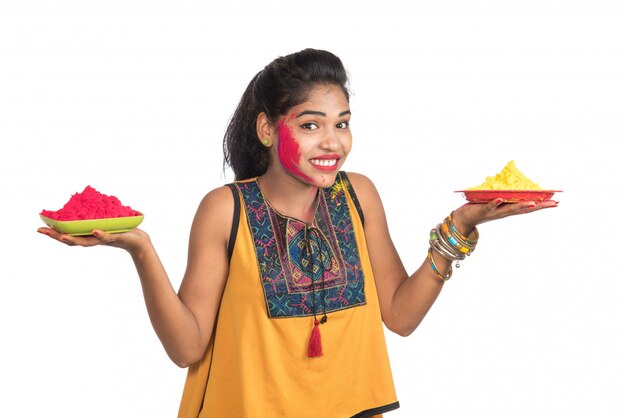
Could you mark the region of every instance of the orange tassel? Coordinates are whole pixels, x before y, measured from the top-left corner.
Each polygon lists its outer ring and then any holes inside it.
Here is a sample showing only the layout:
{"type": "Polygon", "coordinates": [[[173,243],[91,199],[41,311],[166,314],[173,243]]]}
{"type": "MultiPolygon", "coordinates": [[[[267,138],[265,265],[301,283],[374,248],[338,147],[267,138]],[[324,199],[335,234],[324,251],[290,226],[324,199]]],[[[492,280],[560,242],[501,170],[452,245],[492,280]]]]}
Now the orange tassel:
{"type": "Polygon", "coordinates": [[[312,331],[309,342],[308,349],[308,357],[318,357],[323,355],[321,339],[321,335],[319,327],[319,321],[315,319],[315,324],[312,331]]]}

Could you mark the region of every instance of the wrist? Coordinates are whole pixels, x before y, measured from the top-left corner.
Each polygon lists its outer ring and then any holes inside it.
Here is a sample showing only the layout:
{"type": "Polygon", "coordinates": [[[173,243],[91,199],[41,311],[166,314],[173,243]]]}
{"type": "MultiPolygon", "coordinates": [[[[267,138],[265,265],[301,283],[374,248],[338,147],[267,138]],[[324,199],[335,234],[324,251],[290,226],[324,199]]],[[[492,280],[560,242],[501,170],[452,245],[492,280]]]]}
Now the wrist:
{"type": "Polygon", "coordinates": [[[430,246],[428,256],[431,267],[434,272],[440,280],[445,281],[451,277],[452,273],[452,266],[450,266],[450,270],[444,274],[437,266],[433,256],[433,250],[438,253],[442,257],[451,262],[456,261],[455,267],[460,267],[459,261],[463,260],[473,252],[477,245],[479,236],[478,231],[475,227],[465,222],[456,223],[453,218],[454,212],[444,219],[444,221],[431,230],[429,242],[430,246]]]}
{"type": "Polygon", "coordinates": [[[465,236],[469,235],[476,227],[476,225],[468,222],[464,219],[463,215],[457,211],[453,211],[450,216],[451,216],[452,225],[453,225],[459,233],[465,236]]]}
{"type": "Polygon", "coordinates": [[[146,258],[154,249],[149,236],[144,232],[138,230],[139,234],[136,241],[129,245],[125,249],[131,256],[135,261],[140,261],[146,258]]]}

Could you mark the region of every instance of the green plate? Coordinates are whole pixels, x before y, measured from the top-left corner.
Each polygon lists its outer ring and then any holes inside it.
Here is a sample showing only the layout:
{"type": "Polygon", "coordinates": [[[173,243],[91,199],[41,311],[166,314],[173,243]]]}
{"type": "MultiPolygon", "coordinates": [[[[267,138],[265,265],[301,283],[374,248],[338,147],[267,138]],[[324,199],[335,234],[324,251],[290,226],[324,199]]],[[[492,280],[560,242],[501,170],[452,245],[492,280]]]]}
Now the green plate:
{"type": "Polygon", "coordinates": [[[40,214],[40,217],[45,224],[59,232],[75,236],[79,236],[92,235],[92,230],[97,229],[112,233],[118,233],[130,231],[138,226],[142,222],[144,218],[143,214],[138,216],[113,218],[108,218],[88,220],[62,221],[53,220],[40,214]]]}

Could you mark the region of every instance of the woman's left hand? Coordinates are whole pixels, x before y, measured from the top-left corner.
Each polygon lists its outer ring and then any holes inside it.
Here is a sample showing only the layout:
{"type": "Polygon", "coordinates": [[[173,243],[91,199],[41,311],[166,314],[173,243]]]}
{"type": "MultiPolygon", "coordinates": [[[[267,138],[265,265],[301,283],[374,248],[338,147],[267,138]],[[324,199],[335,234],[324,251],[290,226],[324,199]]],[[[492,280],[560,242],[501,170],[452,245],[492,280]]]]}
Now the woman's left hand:
{"type": "Polygon", "coordinates": [[[512,203],[506,203],[501,199],[496,199],[487,203],[468,203],[455,210],[453,216],[454,223],[457,229],[462,233],[468,233],[476,226],[480,224],[510,216],[529,213],[548,208],[552,208],[557,206],[558,202],[551,200],[539,202],[528,201],[512,203]]]}

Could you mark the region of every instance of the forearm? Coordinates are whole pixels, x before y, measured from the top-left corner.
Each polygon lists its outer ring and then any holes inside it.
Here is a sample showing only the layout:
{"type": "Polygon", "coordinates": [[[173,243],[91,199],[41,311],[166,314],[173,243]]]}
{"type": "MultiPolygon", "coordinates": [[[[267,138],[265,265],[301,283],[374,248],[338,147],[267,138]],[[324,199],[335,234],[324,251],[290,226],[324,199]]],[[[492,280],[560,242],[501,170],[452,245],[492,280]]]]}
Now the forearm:
{"type": "MultiPolygon", "coordinates": [[[[407,278],[399,285],[394,294],[391,302],[392,312],[391,318],[385,321],[388,328],[402,336],[408,336],[415,330],[424,318],[439,295],[443,287],[443,281],[437,277],[436,273],[432,269],[429,260],[426,258],[424,262],[411,276],[407,278]]],[[[436,252],[433,252],[433,257],[436,265],[440,272],[448,272],[451,263],[436,252]]]]}
{"type": "Polygon", "coordinates": [[[422,320],[440,293],[444,283],[452,273],[451,260],[462,260],[473,251],[477,243],[478,233],[474,227],[460,222],[455,226],[451,215],[431,231],[430,246],[427,258],[418,270],[411,276],[400,283],[393,295],[392,310],[402,335],[407,335],[413,332],[422,320]],[[470,237],[466,237],[467,231],[471,231],[470,237]]]}
{"type": "Polygon", "coordinates": [[[194,361],[203,349],[198,325],[192,313],[183,303],[172,286],[164,268],[151,242],[140,251],[131,253],[134,262],[139,276],[149,317],[155,331],[172,361],[181,367],[185,367],[194,361]]]}

